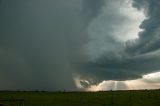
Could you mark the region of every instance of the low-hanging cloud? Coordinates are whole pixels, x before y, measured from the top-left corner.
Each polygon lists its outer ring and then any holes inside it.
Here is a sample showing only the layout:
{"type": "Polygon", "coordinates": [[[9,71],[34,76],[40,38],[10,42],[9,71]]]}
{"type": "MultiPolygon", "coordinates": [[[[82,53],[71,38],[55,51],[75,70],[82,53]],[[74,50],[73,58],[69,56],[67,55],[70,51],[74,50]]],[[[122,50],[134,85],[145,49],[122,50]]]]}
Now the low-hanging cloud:
{"type": "Polygon", "coordinates": [[[0,81],[1,89],[13,89],[34,90],[38,89],[43,90],[75,90],[76,88],[73,78],[77,77],[84,80],[88,86],[104,80],[123,80],[140,78],[144,74],[156,71],[160,69],[159,58],[160,60],[158,43],[159,41],[159,26],[158,13],[160,4],[154,0],[141,0],[143,1],[133,0],[133,7],[126,12],[127,5],[131,4],[131,0],[53,0],[0,0],[0,76],[0,81]],[[147,18],[141,23],[142,19],[139,18],[144,17],[134,11],[140,11],[143,10],[147,18]],[[137,37],[136,35],[141,27],[142,30],[137,37]],[[127,14],[131,12],[130,16],[127,14]],[[136,13],[137,17],[134,17],[136,13]],[[138,28],[139,24],[140,28],[138,28]],[[128,40],[133,39],[135,40],[128,40]]]}
{"type": "MultiPolygon", "coordinates": [[[[138,37],[133,38],[129,37],[127,38],[128,40],[123,40],[123,38],[125,39],[125,33],[122,34],[119,30],[123,31],[125,27],[123,29],[123,26],[125,22],[129,23],[128,18],[123,15],[123,13],[119,14],[123,10],[124,7],[119,6],[118,4],[120,3],[124,4],[125,1],[112,1],[106,0],[106,8],[105,9],[103,14],[108,14],[104,17],[103,15],[99,16],[101,20],[100,20],[98,24],[94,22],[93,21],[92,27],[91,25],[92,29],[90,33],[93,37],[92,41],[91,42],[88,47],[89,47],[89,51],[92,59],[87,63],[84,66],[84,67],[80,73],[84,74],[83,75],[82,79],[88,79],[92,78],[96,81],[111,80],[130,80],[140,78],[145,74],[159,71],[160,67],[159,60],[160,62],[159,47],[159,18],[160,2],[155,0],[141,0],[143,1],[136,0],[130,1],[132,0],[126,0],[126,2],[131,2],[132,4],[132,8],[137,9],[136,11],[139,11],[144,12],[145,17],[147,17],[139,21],[140,22],[139,26],[141,30],[138,31],[138,37]],[[114,34],[114,29],[119,33],[118,37],[115,32],[114,34]],[[106,23],[105,27],[101,27],[105,23],[106,21],[106,23]],[[121,10],[116,10],[116,9],[120,9],[121,10]],[[100,27],[95,27],[95,26],[99,26],[100,27]]],[[[134,20],[133,23],[131,24],[125,24],[127,28],[134,24],[134,20]]],[[[133,33],[128,33],[126,34],[131,34],[131,36],[136,36],[133,34],[137,34],[132,32],[133,33]]],[[[133,29],[129,29],[127,30],[131,30],[133,29]]],[[[138,19],[140,18],[135,18],[138,19]]]]}
{"type": "Polygon", "coordinates": [[[64,90],[62,89],[71,90],[75,90],[76,88],[72,76],[72,71],[77,70],[74,65],[82,62],[86,59],[84,53],[82,49],[88,38],[86,31],[87,24],[96,16],[102,4],[97,0],[92,1],[90,0],[30,0],[0,0],[0,64],[0,89],[15,90],[19,89],[26,90],[64,90]]]}

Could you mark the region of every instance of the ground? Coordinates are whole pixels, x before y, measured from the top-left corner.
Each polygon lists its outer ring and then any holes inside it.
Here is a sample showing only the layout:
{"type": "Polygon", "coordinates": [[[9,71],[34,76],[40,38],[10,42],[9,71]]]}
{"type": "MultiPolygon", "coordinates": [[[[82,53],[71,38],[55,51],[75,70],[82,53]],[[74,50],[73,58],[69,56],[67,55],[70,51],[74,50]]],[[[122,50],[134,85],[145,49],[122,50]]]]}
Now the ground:
{"type": "Polygon", "coordinates": [[[97,92],[43,92],[27,92],[21,91],[17,92],[5,91],[1,91],[0,94],[0,102],[1,104],[5,104],[8,106],[160,106],[160,90],[141,90],[137,91],[131,90],[133,91],[109,91],[103,92],[105,91],[97,92]]]}

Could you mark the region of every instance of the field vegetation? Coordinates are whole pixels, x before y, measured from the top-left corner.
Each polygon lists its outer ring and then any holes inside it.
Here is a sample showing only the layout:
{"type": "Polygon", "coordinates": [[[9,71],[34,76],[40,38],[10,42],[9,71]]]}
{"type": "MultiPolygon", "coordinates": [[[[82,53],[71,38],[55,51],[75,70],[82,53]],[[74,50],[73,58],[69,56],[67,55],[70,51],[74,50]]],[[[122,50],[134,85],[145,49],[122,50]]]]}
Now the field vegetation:
{"type": "Polygon", "coordinates": [[[5,104],[7,106],[160,106],[160,90],[141,90],[137,91],[131,90],[133,91],[110,91],[90,92],[49,92],[39,91],[35,92],[13,91],[1,91],[0,94],[0,106],[4,106],[1,104],[5,104]]]}

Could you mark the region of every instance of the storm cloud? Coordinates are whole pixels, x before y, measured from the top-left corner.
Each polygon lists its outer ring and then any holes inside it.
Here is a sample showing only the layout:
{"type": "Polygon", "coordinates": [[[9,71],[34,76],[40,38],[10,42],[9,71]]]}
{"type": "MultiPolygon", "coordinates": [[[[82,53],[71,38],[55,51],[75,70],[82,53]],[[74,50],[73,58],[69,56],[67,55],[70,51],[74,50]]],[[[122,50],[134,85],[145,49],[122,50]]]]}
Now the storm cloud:
{"type": "Polygon", "coordinates": [[[76,88],[72,76],[72,71],[78,70],[72,65],[83,62],[85,60],[85,56],[82,49],[83,45],[87,42],[88,37],[86,32],[86,28],[89,21],[93,19],[93,17],[97,15],[101,6],[101,3],[96,0],[92,1],[88,0],[44,0],[1,0],[0,3],[0,81],[1,89],[14,90],[18,89],[27,90],[64,90],[62,89],[71,90],[75,90],[76,88]]]}
{"type": "MultiPolygon", "coordinates": [[[[131,27],[134,23],[134,19],[132,24],[122,24],[126,22],[129,23],[129,18],[123,14],[123,8],[125,1],[114,1],[106,0],[106,7],[104,11],[100,17],[100,22],[98,18],[97,18],[96,22],[93,22],[92,29],[90,33],[93,38],[91,42],[88,47],[89,47],[90,51],[89,51],[92,59],[84,65],[84,67],[81,72],[83,75],[82,79],[86,79],[90,80],[92,77],[95,81],[99,82],[105,80],[119,80],[117,81],[126,80],[130,80],[140,78],[144,75],[150,73],[159,71],[160,67],[159,42],[159,34],[160,36],[159,27],[159,20],[160,2],[155,0],[136,0],[130,1],[132,0],[126,0],[127,3],[131,2],[133,8],[138,11],[143,13],[145,17],[137,27],[140,29],[137,34],[137,37],[133,38],[128,35],[128,39],[124,34],[131,34],[131,36],[135,36],[133,32],[129,33],[121,33],[124,29],[123,25],[126,25],[126,27],[131,27]],[[115,10],[119,8],[121,10],[115,10]],[[97,25],[97,19],[99,23],[97,25]],[[120,6],[117,4],[121,4],[120,6]],[[106,23],[106,25],[102,25],[106,23]]],[[[133,18],[135,15],[139,15],[134,13],[133,18]]],[[[126,12],[129,14],[126,9],[125,13],[126,12]]],[[[133,30],[132,28],[128,30],[133,30]]]]}
{"type": "Polygon", "coordinates": [[[149,52],[155,51],[159,49],[159,38],[160,34],[159,32],[160,26],[160,22],[159,18],[160,16],[159,12],[160,8],[159,9],[160,3],[160,2],[155,0],[141,0],[143,1],[134,0],[133,5],[134,6],[139,9],[145,9],[145,14],[147,18],[148,19],[144,20],[140,27],[142,29],[144,29],[144,31],[139,33],[139,38],[135,43],[137,44],[131,45],[134,47],[132,47],[128,50],[133,52],[134,55],[135,52],[141,54],[149,52]]]}
{"type": "Polygon", "coordinates": [[[26,90],[76,90],[75,79],[79,77],[81,84],[85,86],[85,87],[96,84],[104,80],[124,80],[141,78],[145,74],[158,71],[160,68],[159,34],[159,18],[160,2],[153,0],[130,0],[0,0],[0,82],[1,90],[7,89],[8,90],[15,90],[19,89],[26,90]]]}

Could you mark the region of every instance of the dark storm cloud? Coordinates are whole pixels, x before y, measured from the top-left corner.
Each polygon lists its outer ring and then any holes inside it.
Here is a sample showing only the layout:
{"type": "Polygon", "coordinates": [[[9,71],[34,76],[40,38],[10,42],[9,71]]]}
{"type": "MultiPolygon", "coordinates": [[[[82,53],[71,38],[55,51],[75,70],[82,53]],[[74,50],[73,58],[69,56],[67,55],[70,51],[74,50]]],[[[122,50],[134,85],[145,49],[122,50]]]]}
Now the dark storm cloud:
{"type": "Polygon", "coordinates": [[[145,54],[143,55],[139,55],[135,56],[125,57],[121,60],[118,59],[108,60],[109,57],[101,57],[98,61],[91,63],[93,64],[89,63],[87,64],[89,65],[85,65],[85,67],[82,72],[82,74],[84,74],[82,78],[88,78],[87,74],[88,74],[92,77],[89,78],[92,78],[98,81],[107,80],[130,80],[138,78],[139,78],[143,77],[141,76],[148,73],[155,72],[160,69],[160,62],[159,64],[160,58],[159,51],[157,51],[157,52],[145,54]]]}
{"type": "Polygon", "coordinates": [[[144,20],[140,27],[141,28],[145,30],[139,34],[139,39],[134,42],[136,43],[131,46],[133,47],[129,47],[128,50],[129,51],[131,51],[134,55],[134,53],[138,53],[141,54],[150,52],[154,51],[159,50],[160,46],[159,44],[160,38],[160,32],[159,34],[160,26],[160,22],[159,17],[160,19],[160,12],[159,14],[160,8],[160,1],[154,0],[144,0],[138,1],[140,0],[134,0],[133,5],[134,6],[138,8],[139,9],[145,9],[145,13],[148,18],[149,19],[144,20]]]}
{"type": "Polygon", "coordinates": [[[72,75],[76,75],[81,78],[88,80],[86,82],[81,81],[82,85],[89,86],[103,80],[123,80],[139,78],[144,74],[156,71],[160,69],[160,65],[159,38],[159,9],[160,3],[155,0],[134,0],[134,7],[141,9],[145,9],[145,13],[148,18],[140,26],[144,31],[139,34],[139,39],[125,42],[125,48],[122,42],[117,41],[110,33],[112,31],[110,26],[119,24],[119,20],[125,23],[124,16],[117,17],[116,6],[113,8],[109,5],[120,5],[121,1],[103,0],[0,0],[0,83],[1,89],[16,89],[33,90],[37,89],[44,90],[74,90],[76,89],[74,84],[72,75]],[[91,24],[104,10],[101,9],[105,6],[107,7],[107,18],[101,18],[106,21],[108,26],[104,28],[108,33],[103,35],[107,36],[100,38],[105,45],[106,49],[97,59],[93,60],[87,55],[86,46],[91,39],[88,30],[91,24]]]}
{"type": "Polygon", "coordinates": [[[86,31],[87,23],[96,16],[100,9],[102,0],[101,1],[97,0],[91,1],[93,0],[0,0],[0,85],[0,89],[10,89],[14,90],[18,89],[29,90],[34,90],[38,89],[43,90],[64,90],[62,89],[71,90],[75,90],[75,86],[72,77],[72,72],[78,69],[73,65],[85,61],[85,57],[82,48],[87,41],[88,37],[86,31]]]}
{"type": "MultiPolygon", "coordinates": [[[[117,51],[108,51],[110,52],[104,51],[104,52],[99,58],[93,61],[89,61],[89,62],[79,67],[83,67],[81,72],[79,73],[82,73],[82,79],[89,79],[94,78],[92,79],[96,81],[111,80],[128,80],[140,78],[145,74],[155,72],[160,70],[160,54],[159,50],[160,46],[159,42],[160,40],[160,31],[159,33],[160,27],[160,22],[159,17],[160,19],[160,12],[159,14],[160,8],[160,2],[156,0],[134,0],[133,5],[136,8],[140,10],[144,10],[144,12],[147,18],[141,23],[140,28],[145,30],[139,33],[139,38],[134,40],[130,40],[126,42],[125,43],[125,47],[119,48],[118,44],[117,47],[117,51]],[[118,50],[121,49],[121,51],[118,50]]],[[[116,44],[115,47],[116,49],[116,44]]]]}
{"type": "MultiPolygon", "coordinates": [[[[0,10],[1,16],[0,20],[1,22],[0,28],[1,50],[1,82],[2,89],[40,89],[51,90],[70,89],[74,89],[74,86],[68,65],[67,57],[68,53],[72,48],[72,47],[66,45],[71,45],[72,42],[77,39],[81,39],[81,36],[76,34],[80,34],[78,27],[80,26],[75,25],[77,20],[76,21],[77,16],[76,11],[80,11],[73,6],[72,8],[75,8],[75,11],[67,7],[71,7],[70,3],[74,3],[72,0],[68,3],[60,3],[66,1],[61,0],[61,2],[56,0],[53,1],[49,0],[45,1],[41,0],[33,0],[35,1],[29,0],[26,1],[22,0],[4,0],[0,10]],[[72,40],[66,41],[72,37],[72,40]]],[[[81,45],[75,42],[74,45],[81,45]]]]}
{"type": "Polygon", "coordinates": [[[84,10],[83,8],[83,14],[85,14],[85,17],[84,17],[87,21],[87,23],[91,21],[91,18],[92,20],[94,16],[95,17],[99,15],[102,9],[102,6],[106,5],[105,4],[105,0],[83,0],[83,2],[84,6],[83,4],[84,8],[83,6],[84,10]]]}

